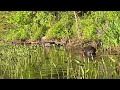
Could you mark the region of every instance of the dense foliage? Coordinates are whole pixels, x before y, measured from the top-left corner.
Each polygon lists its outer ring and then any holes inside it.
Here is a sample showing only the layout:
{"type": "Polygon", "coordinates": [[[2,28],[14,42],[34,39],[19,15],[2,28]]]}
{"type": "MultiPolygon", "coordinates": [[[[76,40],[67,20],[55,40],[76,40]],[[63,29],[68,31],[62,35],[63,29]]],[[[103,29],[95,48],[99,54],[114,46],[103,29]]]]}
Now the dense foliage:
{"type": "Polygon", "coordinates": [[[90,40],[96,40],[101,39],[103,43],[103,46],[115,46],[119,45],[120,41],[120,24],[119,26],[120,20],[120,12],[118,11],[89,11],[84,13],[79,11],[7,11],[5,12],[1,11],[0,14],[0,19],[3,20],[0,25],[1,31],[4,28],[4,33],[2,31],[1,35],[2,33],[1,38],[7,40],[18,40],[25,39],[36,40],[40,39],[44,36],[48,37],[49,38],[53,38],[72,37],[76,36],[79,38],[90,40]],[[7,24],[7,28],[5,28],[4,27],[3,24],[5,21],[7,24]],[[5,17],[4,18],[4,19],[1,18],[5,17]],[[11,26],[12,24],[12,28],[11,26]]]}

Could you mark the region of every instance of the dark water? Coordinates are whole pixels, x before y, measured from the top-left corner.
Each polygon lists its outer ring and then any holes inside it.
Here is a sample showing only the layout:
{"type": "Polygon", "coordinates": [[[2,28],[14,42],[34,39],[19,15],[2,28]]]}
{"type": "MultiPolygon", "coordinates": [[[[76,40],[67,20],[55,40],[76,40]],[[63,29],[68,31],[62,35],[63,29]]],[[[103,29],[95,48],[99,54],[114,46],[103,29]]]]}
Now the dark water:
{"type": "Polygon", "coordinates": [[[34,79],[67,79],[72,78],[70,79],[95,78],[119,78],[119,75],[116,74],[114,69],[117,62],[119,62],[120,58],[120,55],[110,55],[106,52],[103,52],[104,50],[97,51],[97,56],[93,59],[95,60],[91,60],[87,58],[82,56],[82,54],[81,50],[77,48],[71,49],[67,49],[63,47],[47,47],[43,48],[39,46],[33,46],[15,45],[1,45],[0,50],[0,78],[11,78],[16,79],[20,78],[34,79]]]}

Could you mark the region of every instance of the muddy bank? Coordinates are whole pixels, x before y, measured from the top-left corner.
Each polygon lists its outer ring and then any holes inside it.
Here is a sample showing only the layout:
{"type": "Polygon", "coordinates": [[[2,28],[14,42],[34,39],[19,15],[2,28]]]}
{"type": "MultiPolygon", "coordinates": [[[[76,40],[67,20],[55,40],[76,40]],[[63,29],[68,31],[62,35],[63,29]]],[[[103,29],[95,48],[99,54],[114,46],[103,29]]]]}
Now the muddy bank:
{"type": "MultiPolygon", "coordinates": [[[[64,48],[70,49],[75,51],[76,50],[82,50],[84,46],[85,47],[89,45],[90,45],[96,48],[98,52],[99,49],[103,49],[102,46],[102,41],[100,40],[85,40],[79,39],[75,37],[71,38],[63,38],[55,39],[57,38],[51,39],[45,37],[45,36],[40,39],[38,40],[27,40],[23,39],[19,40],[9,41],[1,40],[0,43],[11,44],[18,45],[22,45],[20,44],[25,45],[38,45],[42,47],[46,47],[59,46],[66,47],[64,48]]],[[[115,53],[120,52],[120,47],[112,47],[110,48],[105,49],[106,52],[107,50],[110,54],[113,53],[111,54],[115,53]]]]}
{"type": "Polygon", "coordinates": [[[37,45],[41,47],[51,47],[55,46],[60,47],[65,47],[67,51],[68,50],[70,52],[75,53],[75,55],[78,54],[82,54],[82,52],[84,48],[85,47],[89,45],[90,45],[96,48],[97,51],[96,52],[98,56],[102,54],[104,51],[107,55],[107,53],[110,55],[120,55],[120,47],[116,47],[104,48],[103,49],[101,40],[95,40],[97,41],[93,40],[84,40],[80,39],[80,40],[77,38],[68,38],[70,39],[66,38],[52,39],[48,39],[45,37],[43,37],[39,40],[33,40],[35,41],[31,40],[26,40],[22,39],[24,40],[19,40],[9,41],[1,40],[0,43],[10,44],[15,45],[33,45],[31,46],[37,45]]]}
{"type": "Polygon", "coordinates": [[[37,45],[45,47],[52,46],[61,46],[69,48],[75,48],[80,47],[78,48],[82,47],[80,48],[87,46],[87,45],[91,45],[95,47],[95,48],[99,48],[101,46],[101,42],[99,41],[92,41],[88,40],[90,41],[86,40],[80,40],[77,38],[68,38],[70,39],[66,38],[52,39],[48,39],[45,37],[43,37],[39,40],[24,40],[26,39],[19,40],[9,41],[1,40],[1,43],[9,44],[13,44],[17,45],[21,44],[30,45],[37,45]]]}

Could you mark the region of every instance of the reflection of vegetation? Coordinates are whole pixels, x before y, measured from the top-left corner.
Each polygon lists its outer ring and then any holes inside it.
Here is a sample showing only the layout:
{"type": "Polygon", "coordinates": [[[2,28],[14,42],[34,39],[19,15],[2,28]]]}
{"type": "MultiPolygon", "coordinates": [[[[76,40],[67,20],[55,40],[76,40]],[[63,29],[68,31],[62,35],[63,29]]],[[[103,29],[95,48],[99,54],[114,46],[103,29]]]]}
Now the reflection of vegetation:
{"type": "Polygon", "coordinates": [[[0,78],[27,78],[31,79],[30,78],[53,79],[57,79],[74,78],[78,79],[85,78],[120,78],[115,71],[116,63],[117,63],[119,59],[110,55],[108,55],[104,56],[104,55],[98,59],[96,60],[90,61],[89,59],[85,58],[83,58],[71,57],[71,53],[67,53],[64,49],[65,48],[47,48],[45,49],[38,46],[8,46],[3,45],[5,46],[0,46],[0,78]],[[46,60],[46,54],[48,58],[46,60]]]}
{"type": "MultiPolygon", "coordinates": [[[[44,53],[44,49],[41,49],[43,48],[32,46],[34,47],[17,46],[1,46],[0,49],[1,49],[0,56],[1,54],[0,63],[0,77],[7,78],[48,78],[54,78],[53,76],[56,76],[56,77],[63,72],[59,72],[63,70],[64,72],[65,68],[64,61],[63,62],[60,56],[66,55],[65,54],[65,52],[61,51],[57,51],[51,48],[49,52],[48,49],[46,52],[47,54],[44,53]],[[46,54],[49,58],[47,60],[46,58],[46,54]],[[52,75],[54,75],[50,77],[47,76],[52,75]],[[55,74],[59,74],[57,76],[55,74]],[[57,55],[58,57],[58,58],[56,57],[57,55]],[[60,52],[62,53],[57,53],[60,52]],[[8,47],[10,48],[7,48],[8,47]]],[[[59,77],[60,79],[60,76],[59,77]]],[[[64,76],[63,77],[64,79],[64,76]]]]}
{"type": "Polygon", "coordinates": [[[76,36],[80,39],[89,40],[99,40],[101,39],[103,43],[103,46],[115,46],[119,45],[120,41],[120,33],[119,26],[120,21],[119,20],[120,12],[118,11],[91,11],[86,12],[70,11],[30,11],[14,11],[2,12],[1,10],[0,14],[0,18],[1,20],[0,27],[2,31],[4,29],[8,31],[7,32],[2,34],[1,32],[1,39],[3,36],[5,40],[10,40],[29,39],[34,40],[41,39],[41,37],[45,36],[49,38],[54,38],[71,37],[76,36]],[[4,23],[6,23],[6,29],[5,28],[4,23]],[[11,24],[12,26],[12,27],[10,26],[11,24]],[[13,27],[14,25],[14,29],[13,27]]]}

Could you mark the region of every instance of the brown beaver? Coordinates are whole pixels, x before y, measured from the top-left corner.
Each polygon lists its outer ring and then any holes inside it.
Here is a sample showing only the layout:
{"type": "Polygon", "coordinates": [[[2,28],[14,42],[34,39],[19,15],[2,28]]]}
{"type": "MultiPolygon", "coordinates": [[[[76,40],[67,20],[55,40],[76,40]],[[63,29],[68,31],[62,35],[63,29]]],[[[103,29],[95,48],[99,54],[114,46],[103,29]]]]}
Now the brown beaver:
{"type": "Polygon", "coordinates": [[[83,52],[84,56],[91,58],[91,57],[95,57],[96,55],[96,49],[92,46],[89,45],[89,46],[83,48],[83,52]]]}

